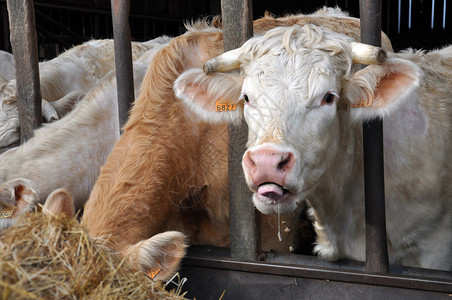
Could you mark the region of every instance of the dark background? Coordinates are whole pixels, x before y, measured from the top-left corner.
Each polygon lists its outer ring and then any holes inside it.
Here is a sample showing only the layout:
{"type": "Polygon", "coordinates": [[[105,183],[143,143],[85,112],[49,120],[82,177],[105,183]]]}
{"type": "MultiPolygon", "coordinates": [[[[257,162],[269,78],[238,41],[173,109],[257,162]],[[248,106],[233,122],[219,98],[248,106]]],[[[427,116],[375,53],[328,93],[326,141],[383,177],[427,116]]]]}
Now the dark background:
{"type": "MultiPolygon", "coordinates": [[[[66,49],[93,38],[112,38],[113,34],[111,16],[110,0],[39,0],[34,1],[40,60],[54,57],[66,49]]],[[[410,47],[418,49],[432,49],[449,44],[452,39],[452,3],[445,7],[447,0],[383,0],[382,30],[389,35],[395,50],[404,49],[410,47]]],[[[165,34],[172,36],[178,35],[184,32],[183,21],[220,14],[220,0],[130,0],[130,22],[132,39],[136,41],[148,40],[165,34]]],[[[349,12],[351,16],[359,17],[359,0],[320,0],[316,1],[270,0],[254,0],[253,5],[253,19],[263,16],[266,10],[279,17],[289,13],[310,13],[324,6],[337,6],[349,12]]],[[[6,5],[6,0],[0,0],[0,13],[2,28],[0,32],[0,50],[12,51],[9,41],[8,19],[6,5]]]]}

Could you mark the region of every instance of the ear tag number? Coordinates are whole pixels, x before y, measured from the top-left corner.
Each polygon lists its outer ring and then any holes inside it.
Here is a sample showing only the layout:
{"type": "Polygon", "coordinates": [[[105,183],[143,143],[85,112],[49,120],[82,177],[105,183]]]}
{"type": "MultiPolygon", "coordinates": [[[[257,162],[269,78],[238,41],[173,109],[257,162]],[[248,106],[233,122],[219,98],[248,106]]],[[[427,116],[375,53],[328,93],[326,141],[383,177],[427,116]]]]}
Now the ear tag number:
{"type": "Polygon", "coordinates": [[[216,103],[216,112],[233,111],[235,111],[237,107],[235,104],[220,103],[220,101],[219,99],[216,103]]]}
{"type": "Polygon", "coordinates": [[[9,209],[5,209],[1,211],[0,212],[0,219],[10,218],[12,215],[14,211],[14,209],[7,210],[9,209]]]}
{"type": "Polygon", "coordinates": [[[151,279],[153,279],[159,274],[162,269],[157,267],[156,269],[152,269],[151,271],[147,271],[148,275],[151,279]]]}
{"type": "Polygon", "coordinates": [[[370,107],[372,104],[374,99],[373,95],[371,98],[365,100],[361,100],[360,102],[356,104],[352,104],[351,107],[355,108],[360,107],[370,107]]]}

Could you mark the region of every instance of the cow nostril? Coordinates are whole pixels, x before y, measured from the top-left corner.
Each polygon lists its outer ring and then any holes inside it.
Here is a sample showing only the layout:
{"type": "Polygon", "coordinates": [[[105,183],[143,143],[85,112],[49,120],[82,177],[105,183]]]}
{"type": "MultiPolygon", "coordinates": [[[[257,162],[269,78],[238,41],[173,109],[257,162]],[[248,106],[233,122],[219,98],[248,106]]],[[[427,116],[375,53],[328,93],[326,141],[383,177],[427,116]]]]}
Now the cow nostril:
{"type": "Polygon", "coordinates": [[[251,159],[249,159],[249,164],[251,167],[255,167],[256,166],[255,162],[251,159]]]}
{"type": "Polygon", "coordinates": [[[280,170],[284,169],[284,168],[287,164],[287,160],[283,161],[278,164],[278,169],[280,170]]]}
{"type": "Polygon", "coordinates": [[[291,162],[292,153],[291,155],[290,153],[285,156],[283,155],[281,156],[281,160],[278,165],[278,169],[281,170],[285,169],[289,164],[290,160],[291,162]]]}
{"type": "Polygon", "coordinates": [[[248,151],[245,155],[244,160],[245,164],[250,168],[254,168],[255,167],[255,163],[253,159],[252,159],[250,154],[248,151]]]}

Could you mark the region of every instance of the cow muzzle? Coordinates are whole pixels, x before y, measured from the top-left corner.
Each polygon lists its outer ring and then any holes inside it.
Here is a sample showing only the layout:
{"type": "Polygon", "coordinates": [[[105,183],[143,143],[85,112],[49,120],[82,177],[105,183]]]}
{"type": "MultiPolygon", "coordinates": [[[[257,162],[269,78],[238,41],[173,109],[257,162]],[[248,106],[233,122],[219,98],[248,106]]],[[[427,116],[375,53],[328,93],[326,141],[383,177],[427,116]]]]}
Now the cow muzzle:
{"type": "Polygon", "coordinates": [[[271,146],[263,146],[247,151],[245,154],[243,160],[243,165],[244,171],[248,180],[248,184],[250,188],[262,202],[269,203],[277,203],[285,201],[292,193],[289,188],[286,187],[286,178],[294,165],[295,161],[294,154],[289,151],[284,151],[271,146]]]}

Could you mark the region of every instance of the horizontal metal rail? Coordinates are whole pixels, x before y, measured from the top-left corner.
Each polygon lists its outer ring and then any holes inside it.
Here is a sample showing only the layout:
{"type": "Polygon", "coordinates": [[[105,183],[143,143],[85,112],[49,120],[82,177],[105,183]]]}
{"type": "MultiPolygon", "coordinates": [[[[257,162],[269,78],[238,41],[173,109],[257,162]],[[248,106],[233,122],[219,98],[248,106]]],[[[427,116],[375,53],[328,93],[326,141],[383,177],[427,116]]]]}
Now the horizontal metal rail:
{"type": "MultiPolygon", "coordinates": [[[[405,274],[397,274],[393,273],[381,274],[376,274],[362,270],[364,264],[353,261],[354,268],[341,268],[339,267],[335,268],[333,263],[327,263],[333,266],[333,267],[321,267],[310,265],[304,265],[299,261],[295,265],[293,260],[291,264],[278,262],[246,261],[223,257],[193,255],[189,252],[183,261],[182,270],[187,267],[197,267],[210,269],[227,270],[255,273],[260,274],[270,274],[290,277],[294,277],[318,279],[351,283],[375,285],[437,292],[448,293],[452,293],[452,275],[450,272],[391,266],[394,269],[404,270],[405,274]]],[[[285,260],[287,257],[278,258],[278,254],[269,254],[271,260],[285,260]]],[[[215,255],[216,250],[208,247],[204,247],[209,250],[210,255],[215,255]]],[[[297,255],[289,255],[293,257],[297,257],[302,261],[305,256],[297,255]]],[[[307,258],[307,261],[313,262],[312,258],[307,258]]]]}

